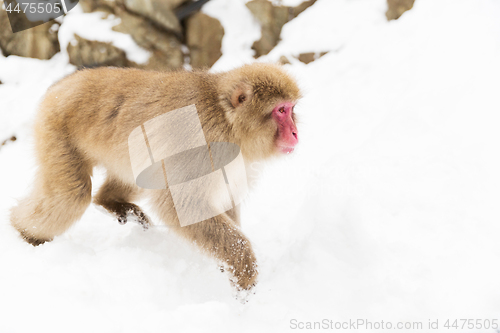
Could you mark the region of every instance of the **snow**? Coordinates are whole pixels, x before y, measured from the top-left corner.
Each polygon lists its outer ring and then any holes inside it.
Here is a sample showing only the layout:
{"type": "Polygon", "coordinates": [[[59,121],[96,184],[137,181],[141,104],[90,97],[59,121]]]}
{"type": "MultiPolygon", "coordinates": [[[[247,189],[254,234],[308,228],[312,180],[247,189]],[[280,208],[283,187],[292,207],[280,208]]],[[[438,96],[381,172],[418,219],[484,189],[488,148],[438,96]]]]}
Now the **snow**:
{"type": "Polygon", "coordinates": [[[96,12],[84,14],[80,5],[76,5],[64,18],[64,22],[61,26],[58,34],[62,52],[67,58],[67,47],[69,43],[78,43],[74,37],[75,34],[88,40],[92,40],[109,43],[118,48],[124,50],[128,59],[140,64],[147,63],[150,56],[150,52],[138,46],[134,41],[130,35],[118,32],[112,30],[112,28],[120,23],[121,19],[112,15],[108,15],[102,12],[96,12]]]}
{"type": "MultiPolygon", "coordinates": [[[[8,209],[27,192],[35,174],[30,127],[38,102],[48,86],[75,69],[61,53],[47,61],[0,55],[0,142],[15,134],[19,139],[0,148],[0,332],[161,332],[293,332],[292,319],[305,323],[326,319],[338,322],[361,319],[377,322],[422,322],[426,332],[429,320],[438,320],[442,332],[446,319],[500,319],[499,272],[500,197],[499,114],[500,64],[500,2],[493,0],[417,0],[414,8],[396,21],[385,22],[385,0],[320,0],[283,28],[282,41],[264,60],[274,61],[284,54],[293,62],[285,68],[298,79],[305,96],[297,107],[301,143],[296,152],[280,161],[252,166],[261,176],[243,209],[243,230],[252,242],[259,262],[259,284],[246,305],[235,300],[226,275],[217,270],[217,264],[159,225],[144,232],[138,224],[121,225],[92,206],[68,233],[36,248],[21,241],[9,224],[8,209]],[[331,52],[306,66],[292,57],[302,52],[331,52]]],[[[225,32],[223,55],[213,70],[226,70],[251,60],[251,44],[261,33],[241,0],[212,0],[202,10],[221,19],[225,32]]],[[[79,21],[93,14],[74,13],[65,17],[61,31],[79,21]]],[[[96,170],[94,191],[103,178],[104,170],[96,170]]],[[[495,330],[477,329],[473,332],[491,332],[495,330]]]]}
{"type": "Polygon", "coordinates": [[[218,19],[224,27],[224,35],[221,50],[223,55],[212,68],[212,71],[225,71],[254,61],[253,56],[254,52],[251,48],[253,42],[261,38],[260,26],[258,22],[246,7],[244,1],[212,1],[203,6],[202,11],[208,15],[218,19]]]}

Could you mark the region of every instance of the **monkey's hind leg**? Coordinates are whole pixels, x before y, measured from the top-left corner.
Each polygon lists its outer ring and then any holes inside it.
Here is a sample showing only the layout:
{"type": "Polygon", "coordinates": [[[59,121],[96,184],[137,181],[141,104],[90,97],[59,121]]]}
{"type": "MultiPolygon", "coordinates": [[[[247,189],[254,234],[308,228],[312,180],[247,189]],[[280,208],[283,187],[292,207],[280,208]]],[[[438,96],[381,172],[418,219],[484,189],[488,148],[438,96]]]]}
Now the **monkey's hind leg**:
{"type": "Polygon", "coordinates": [[[131,202],[136,198],[139,192],[137,186],[126,184],[115,178],[108,175],[107,179],[100,189],[98,193],[94,199],[94,203],[101,206],[114,215],[115,215],[119,223],[123,224],[127,223],[128,219],[131,218],[137,221],[142,226],[144,230],[148,229],[151,224],[149,217],[143,212],[141,208],[131,202]]]}
{"type": "Polygon", "coordinates": [[[82,216],[91,201],[91,177],[92,167],[80,157],[76,150],[63,143],[56,144],[55,142],[45,141],[37,147],[39,159],[39,167],[37,172],[33,191],[29,196],[21,200],[16,206],[11,209],[11,223],[20,233],[25,240],[35,246],[51,240],[56,236],[63,233],[82,216]]]}

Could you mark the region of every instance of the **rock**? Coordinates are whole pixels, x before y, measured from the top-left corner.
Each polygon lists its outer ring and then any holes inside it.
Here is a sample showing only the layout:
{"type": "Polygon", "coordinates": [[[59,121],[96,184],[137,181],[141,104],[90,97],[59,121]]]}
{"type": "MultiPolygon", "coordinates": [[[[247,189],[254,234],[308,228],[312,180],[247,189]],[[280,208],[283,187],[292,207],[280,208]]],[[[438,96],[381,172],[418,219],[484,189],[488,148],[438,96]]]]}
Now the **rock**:
{"type": "Polygon", "coordinates": [[[80,0],[79,3],[82,9],[85,13],[88,13],[96,11],[102,11],[108,13],[112,13],[114,14],[117,4],[118,3],[113,0],[80,0]]]}
{"type": "Polygon", "coordinates": [[[127,10],[145,17],[167,30],[180,34],[181,32],[181,25],[174,13],[175,6],[176,6],[183,1],[149,0],[122,0],[127,10]]]}
{"type": "MultiPolygon", "coordinates": [[[[79,2],[84,12],[92,12],[98,10],[109,12],[114,12],[114,9],[118,6],[124,6],[130,10],[124,0],[80,0],[79,2]]],[[[170,11],[179,7],[183,4],[190,0],[163,0],[160,6],[164,6],[166,8],[170,11]]],[[[129,1],[128,4],[131,8],[139,7],[139,4],[133,4],[129,1]]],[[[141,5],[145,0],[140,0],[141,5]]],[[[135,12],[135,10],[131,10],[135,12]]]]}
{"type": "Polygon", "coordinates": [[[162,28],[176,33],[180,35],[182,30],[180,23],[175,14],[174,10],[189,0],[80,0],[80,4],[84,12],[92,12],[97,10],[115,14],[117,14],[117,9],[118,7],[126,9],[130,13],[139,15],[143,17],[147,18],[162,28]]]}
{"type": "Polygon", "coordinates": [[[50,59],[54,55],[60,51],[57,33],[57,29],[52,29],[53,25],[59,26],[53,20],[46,23],[27,30],[22,31],[15,33],[12,32],[8,16],[5,10],[0,9],[0,48],[4,56],[14,55],[42,59],[50,59]]]}
{"type": "Polygon", "coordinates": [[[75,34],[76,43],[69,43],[67,49],[69,56],[70,63],[79,67],[109,66],[122,67],[126,67],[128,63],[125,52],[109,43],[87,40],[75,34]]]}
{"type": "Polygon", "coordinates": [[[131,36],[138,45],[152,52],[152,55],[146,65],[134,65],[134,67],[156,70],[169,70],[181,68],[184,62],[184,56],[181,49],[181,44],[174,34],[166,31],[160,30],[145,18],[128,12],[126,10],[116,7],[116,13],[121,19],[121,23],[113,28],[113,30],[124,33],[130,34],[131,36]]]}
{"type": "Polygon", "coordinates": [[[245,4],[261,24],[261,39],[255,42],[252,47],[255,51],[255,58],[267,54],[276,46],[280,39],[280,35],[283,25],[289,21],[291,15],[289,7],[281,6],[273,6],[272,3],[266,0],[254,0],[245,4]]]}
{"type": "Polygon", "coordinates": [[[316,0],[308,0],[295,7],[279,6],[275,6],[270,2],[266,0],[254,0],[245,4],[261,24],[261,39],[255,42],[252,47],[255,51],[255,58],[267,54],[276,46],[280,39],[280,35],[283,25],[290,21],[316,2],[316,0]]]}
{"type": "Polygon", "coordinates": [[[186,27],[186,42],[190,52],[190,63],[193,68],[211,67],[220,57],[222,55],[221,51],[222,39],[224,35],[224,30],[221,24],[218,20],[200,12],[199,12],[187,18],[186,27]]]}
{"type": "Polygon", "coordinates": [[[185,3],[189,1],[190,0],[165,0],[170,3],[170,8],[177,8],[184,4],[185,3]]]}
{"type": "Polygon", "coordinates": [[[289,64],[290,64],[290,62],[287,57],[283,55],[283,56],[280,57],[278,62],[282,65],[289,64]]]}
{"type": "Polygon", "coordinates": [[[167,0],[147,3],[149,10],[138,8],[145,4],[145,0],[136,3],[130,0],[80,0],[82,8],[87,12],[98,10],[111,13],[121,18],[121,23],[117,26],[113,27],[113,31],[129,34],[139,46],[151,52],[151,56],[147,64],[137,64],[130,61],[126,61],[128,66],[146,69],[157,70],[169,70],[181,68],[184,62],[184,56],[181,50],[180,33],[180,24],[175,16],[173,16],[173,9],[179,6],[187,0],[167,0]],[[173,20],[173,25],[167,22],[166,18],[157,15],[155,19],[150,17],[152,12],[158,12],[150,9],[154,6],[163,6],[173,20]],[[162,20],[161,24],[156,20],[158,19],[162,20]]]}
{"type": "Polygon", "coordinates": [[[14,142],[18,139],[17,138],[16,136],[12,136],[8,139],[4,140],[1,144],[1,146],[2,146],[8,143],[9,142],[14,142]]]}
{"type": "Polygon", "coordinates": [[[303,53],[298,56],[299,61],[303,62],[303,63],[307,64],[314,61],[315,59],[315,53],[311,52],[309,53],[303,53]]]}
{"type": "Polygon", "coordinates": [[[386,13],[387,20],[395,20],[399,18],[405,11],[409,10],[413,7],[414,3],[415,0],[387,0],[388,8],[388,9],[386,13]]]}
{"type": "Polygon", "coordinates": [[[310,52],[309,53],[305,53],[299,54],[298,59],[300,61],[306,64],[308,64],[318,59],[328,53],[329,52],[322,52],[318,53],[310,52]]]}
{"type": "Polygon", "coordinates": [[[189,0],[184,4],[175,9],[175,13],[177,17],[181,21],[190,16],[201,9],[205,3],[206,4],[209,0],[189,0]]]}
{"type": "Polygon", "coordinates": [[[310,1],[305,1],[297,6],[292,8],[292,15],[294,18],[296,17],[308,8],[314,4],[317,0],[308,0],[310,1]]]}
{"type": "Polygon", "coordinates": [[[150,70],[163,71],[170,71],[182,68],[184,61],[184,56],[181,52],[182,58],[175,61],[167,55],[162,52],[158,50],[153,50],[151,56],[146,64],[142,65],[138,65],[136,64],[132,65],[132,67],[150,70]]]}

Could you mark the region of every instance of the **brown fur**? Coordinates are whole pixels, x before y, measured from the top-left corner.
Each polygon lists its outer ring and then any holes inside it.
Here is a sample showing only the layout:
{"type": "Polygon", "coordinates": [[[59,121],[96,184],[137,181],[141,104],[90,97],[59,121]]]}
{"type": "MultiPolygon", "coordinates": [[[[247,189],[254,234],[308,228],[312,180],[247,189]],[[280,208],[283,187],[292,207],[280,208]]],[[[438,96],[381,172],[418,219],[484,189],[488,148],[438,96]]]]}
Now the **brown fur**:
{"type": "Polygon", "coordinates": [[[93,166],[104,166],[107,170],[107,179],[93,201],[114,213],[123,224],[128,214],[142,216],[146,225],[150,222],[137,206],[131,203],[142,195],[149,195],[160,218],[179,234],[224,263],[235,278],[238,288],[248,289],[254,284],[257,274],[255,257],[250,243],[240,230],[237,210],[230,211],[205,221],[181,228],[168,190],[143,190],[135,185],[128,149],[128,136],[134,128],[159,115],[192,104],[196,105],[207,142],[218,141],[234,142],[240,146],[246,163],[276,155],[274,144],[277,128],[269,115],[275,104],[281,101],[296,101],[300,96],[297,86],[280,68],[272,65],[253,64],[224,73],[190,72],[182,71],[170,73],[152,72],[133,69],[103,68],[78,71],[52,86],[41,104],[35,127],[36,154],[38,166],[33,192],[12,209],[11,223],[29,243],[37,245],[64,233],[84,212],[91,202],[91,178],[93,166]]]}

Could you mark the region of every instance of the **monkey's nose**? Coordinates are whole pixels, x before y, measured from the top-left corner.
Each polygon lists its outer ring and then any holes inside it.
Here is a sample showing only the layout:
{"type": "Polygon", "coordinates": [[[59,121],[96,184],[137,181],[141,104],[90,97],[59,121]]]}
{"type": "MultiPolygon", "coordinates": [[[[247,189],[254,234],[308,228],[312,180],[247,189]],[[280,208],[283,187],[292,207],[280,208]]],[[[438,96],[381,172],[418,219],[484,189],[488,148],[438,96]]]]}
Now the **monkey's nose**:
{"type": "Polygon", "coordinates": [[[289,135],[289,144],[292,146],[296,146],[294,145],[298,144],[298,133],[296,129],[293,129],[291,132],[291,138],[289,135]]]}

